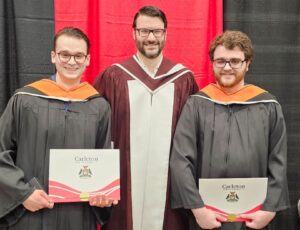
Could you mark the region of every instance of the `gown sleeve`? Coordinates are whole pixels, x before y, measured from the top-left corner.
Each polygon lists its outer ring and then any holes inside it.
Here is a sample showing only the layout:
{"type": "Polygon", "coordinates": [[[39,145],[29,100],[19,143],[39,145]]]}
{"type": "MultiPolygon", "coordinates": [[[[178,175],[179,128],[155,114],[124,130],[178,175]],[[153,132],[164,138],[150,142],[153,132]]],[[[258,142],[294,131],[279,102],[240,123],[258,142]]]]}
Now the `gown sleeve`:
{"type": "Polygon", "coordinates": [[[17,104],[15,95],[10,100],[5,110],[0,119],[0,204],[0,225],[10,225],[18,221],[24,213],[25,209],[22,204],[24,200],[28,198],[34,190],[25,180],[23,170],[15,165],[15,159],[17,152],[17,136],[18,128],[16,120],[19,119],[17,115],[20,108],[17,104]]]}
{"type": "Polygon", "coordinates": [[[263,206],[263,209],[267,211],[279,211],[285,209],[289,207],[289,201],[287,179],[286,173],[287,165],[287,151],[286,128],[284,119],[280,104],[274,104],[271,106],[270,117],[270,127],[269,140],[268,179],[268,183],[267,196],[263,206]]]}
{"type": "MultiPolygon", "coordinates": [[[[110,129],[111,121],[111,112],[109,104],[105,101],[101,107],[103,108],[102,118],[100,120],[97,135],[97,144],[96,148],[105,149],[110,149],[111,147],[111,127],[110,129]]],[[[111,211],[112,207],[102,208],[96,207],[92,207],[93,213],[95,214],[97,221],[101,227],[102,226],[108,221],[111,211]]]]}
{"type": "Polygon", "coordinates": [[[97,144],[96,148],[106,149],[110,149],[111,147],[111,111],[109,103],[105,100],[102,106],[103,110],[102,116],[100,121],[99,124],[97,135],[97,144]]]}
{"type": "Polygon", "coordinates": [[[94,87],[98,90],[100,94],[106,98],[110,103],[111,104],[113,104],[114,100],[115,90],[114,83],[115,85],[114,79],[118,79],[114,76],[117,74],[113,67],[109,67],[100,74],[97,78],[94,84],[94,87]]]}
{"type": "Polygon", "coordinates": [[[193,102],[193,97],[190,97],[184,107],[178,122],[177,125],[173,141],[173,145],[170,162],[171,178],[171,192],[172,208],[179,208],[190,209],[203,207],[204,205],[203,201],[198,191],[197,184],[198,184],[197,179],[198,178],[197,174],[198,168],[197,164],[198,158],[198,149],[199,147],[197,141],[198,137],[197,126],[197,112],[195,109],[193,102]]]}

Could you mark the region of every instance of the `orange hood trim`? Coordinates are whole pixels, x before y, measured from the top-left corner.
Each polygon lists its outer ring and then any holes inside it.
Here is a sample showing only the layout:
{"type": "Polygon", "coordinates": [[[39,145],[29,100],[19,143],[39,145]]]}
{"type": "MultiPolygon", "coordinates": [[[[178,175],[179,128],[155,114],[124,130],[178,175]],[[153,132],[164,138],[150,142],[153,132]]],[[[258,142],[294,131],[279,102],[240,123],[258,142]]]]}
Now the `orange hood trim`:
{"type": "Polygon", "coordinates": [[[99,95],[95,88],[88,83],[86,82],[81,83],[77,86],[68,90],[67,90],[60,86],[54,81],[47,79],[42,79],[26,86],[27,87],[32,87],[38,90],[44,94],[48,96],[60,98],[63,98],[77,100],[85,100],[91,97],[99,95]]]}
{"type": "Polygon", "coordinates": [[[226,93],[214,83],[212,83],[207,86],[200,91],[204,93],[210,98],[218,101],[227,102],[235,101],[240,102],[245,102],[257,96],[267,92],[263,89],[259,87],[250,84],[245,86],[240,90],[237,92],[232,94],[228,94],[226,93]]]}

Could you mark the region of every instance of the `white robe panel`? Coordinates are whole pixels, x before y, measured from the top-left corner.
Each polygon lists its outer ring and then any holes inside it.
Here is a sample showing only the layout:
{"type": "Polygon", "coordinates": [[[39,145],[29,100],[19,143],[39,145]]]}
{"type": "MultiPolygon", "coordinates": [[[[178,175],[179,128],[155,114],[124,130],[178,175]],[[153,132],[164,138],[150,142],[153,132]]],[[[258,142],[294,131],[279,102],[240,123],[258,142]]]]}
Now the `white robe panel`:
{"type": "Polygon", "coordinates": [[[132,205],[133,225],[133,230],[162,230],[164,217],[168,176],[170,147],[171,143],[172,124],[174,97],[174,83],[168,82],[158,90],[152,91],[147,87],[137,80],[130,80],[128,84],[130,111],[130,150],[131,172],[132,205]]]}

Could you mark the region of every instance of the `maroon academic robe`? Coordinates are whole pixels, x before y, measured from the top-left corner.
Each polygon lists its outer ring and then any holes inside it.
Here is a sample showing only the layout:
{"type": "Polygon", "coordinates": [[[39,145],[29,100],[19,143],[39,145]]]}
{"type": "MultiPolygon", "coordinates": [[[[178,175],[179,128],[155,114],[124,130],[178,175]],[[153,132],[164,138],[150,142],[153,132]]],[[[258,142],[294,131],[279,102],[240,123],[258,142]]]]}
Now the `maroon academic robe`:
{"type": "Polygon", "coordinates": [[[172,138],[174,133],[176,124],[183,106],[189,96],[198,91],[193,75],[190,70],[180,64],[175,64],[164,57],[155,76],[149,76],[135,56],[129,59],[120,64],[115,64],[104,71],[95,83],[95,87],[110,102],[112,111],[112,139],[114,143],[114,147],[120,149],[121,173],[121,200],[117,206],[113,208],[111,219],[102,229],[109,230],[182,230],[186,228],[187,222],[178,212],[171,210],[169,198],[169,158],[172,138]]]}

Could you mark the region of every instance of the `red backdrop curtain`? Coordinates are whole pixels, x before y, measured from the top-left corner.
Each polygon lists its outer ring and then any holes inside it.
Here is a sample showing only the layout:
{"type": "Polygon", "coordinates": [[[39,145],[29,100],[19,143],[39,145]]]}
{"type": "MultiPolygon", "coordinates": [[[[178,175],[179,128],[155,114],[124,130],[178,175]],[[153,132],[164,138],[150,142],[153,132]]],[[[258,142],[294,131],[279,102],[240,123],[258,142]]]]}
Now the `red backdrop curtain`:
{"type": "Polygon", "coordinates": [[[143,5],[155,5],[164,11],[167,15],[168,23],[167,41],[164,51],[164,55],[178,62],[182,63],[193,71],[198,85],[202,87],[213,81],[210,64],[208,56],[208,47],[210,42],[214,36],[223,30],[223,0],[171,0],[167,1],[155,0],[150,1],[142,0],[97,0],[91,1],[85,0],[55,0],[55,30],[57,31],[65,26],[75,26],[80,28],[87,33],[91,41],[91,64],[87,69],[84,78],[88,82],[93,83],[96,76],[107,67],[114,63],[130,57],[136,50],[132,34],[132,23],[134,15],[143,5]]]}
{"type": "Polygon", "coordinates": [[[223,0],[171,0],[167,1],[155,0],[150,1],[142,0],[97,0],[91,1],[85,0],[55,0],[55,30],[57,31],[65,26],[75,26],[80,28],[87,33],[91,41],[91,64],[87,69],[83,80],[93,83],[96,76],[107,67],[114,63],[130,57],[136,50],[132,33],[132,23],[134,15],[143,5],[154,5],[165,11],[168,21],[167,41],[164,51],[164,55],[177,62],[182,63],[193,71],[198,85],[202,87],[213,81],[210,64],[208,56],[208,47],[210,42],[214,36],[223,30],[223,0]]]}
{"type": "Polygon", "coordinates": [[[198,84],[202,87],[208,83],[213,81],[210,64],[208,57],[208,46],[213,37],[218,33],[222,31],[223,17],[223,0],[171,0],[167,1],[155,0],[150,1],[142,0],[97,0],[91,1],[85,0],[55,0],[55,27],[56,31],[65,26],[75,26],[80,28],[85,31],[91,40],[91,64],[88,68],[84,77],[88,82],[92,83],[97,75],[105,68],[114,63],[129,57],[136,52],[135,46],[132,35],[132,26],[133,17],[139,8],[145,5],[154,5],[162,9],[167,14],[168,24],[167,41],[164,51],[164,55],[177,62],[182,63],[193,71],[198,84]]]}

